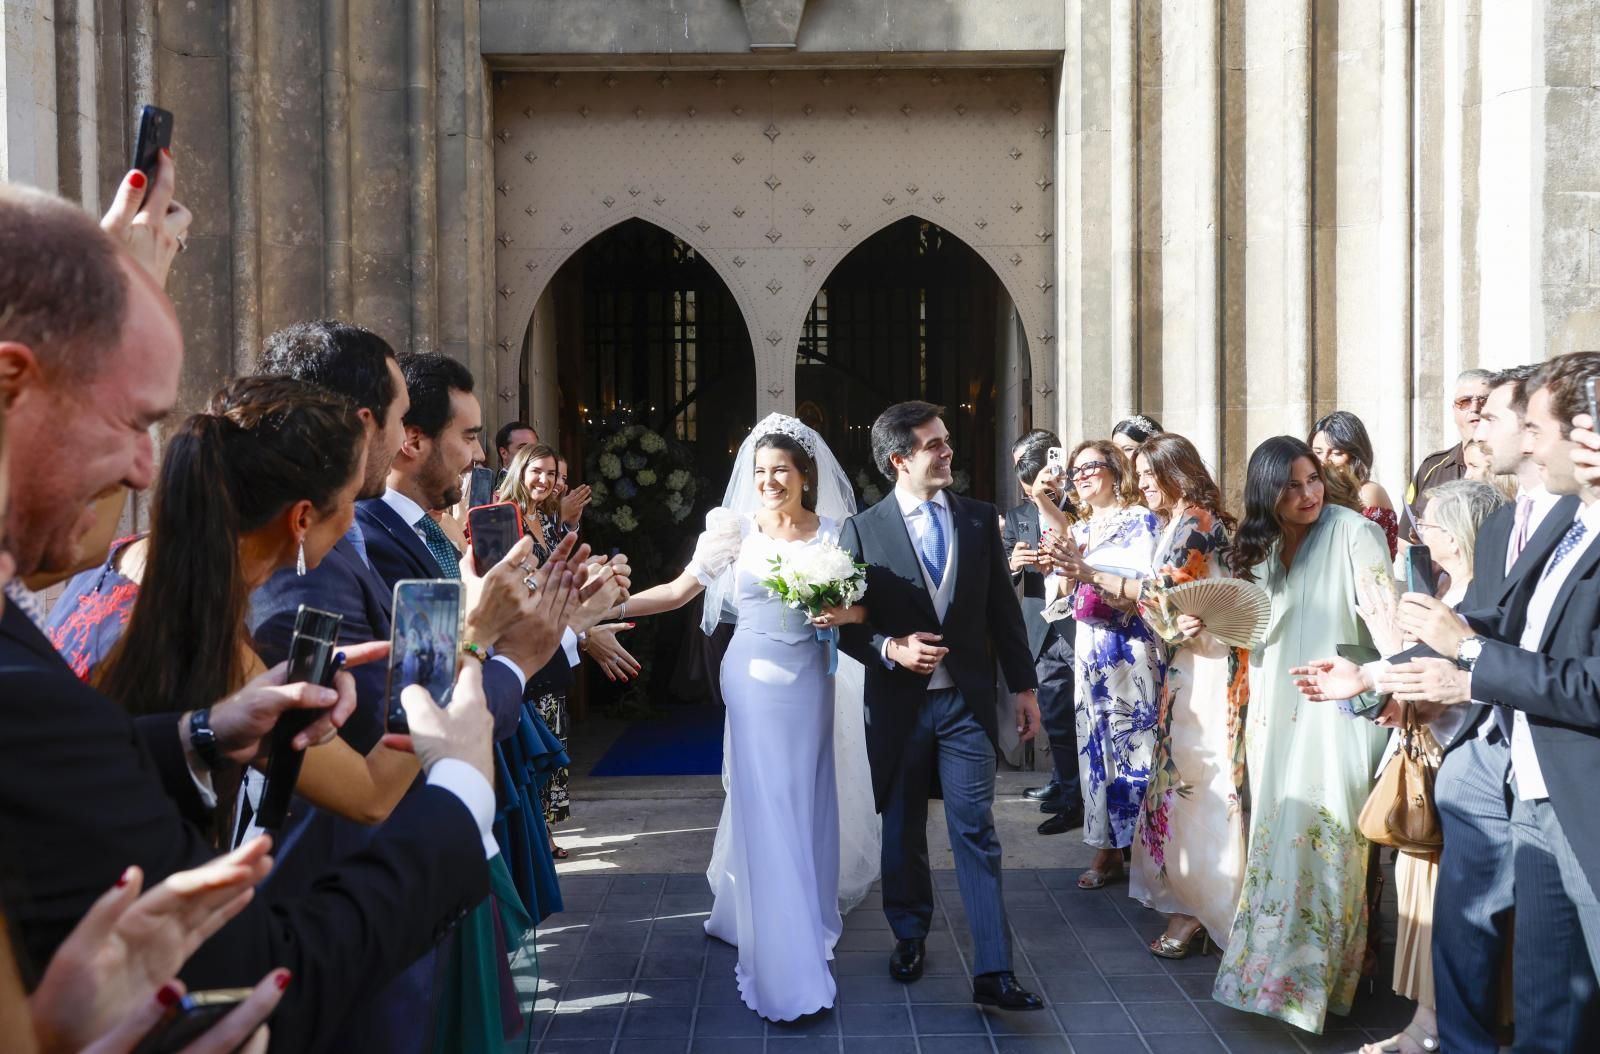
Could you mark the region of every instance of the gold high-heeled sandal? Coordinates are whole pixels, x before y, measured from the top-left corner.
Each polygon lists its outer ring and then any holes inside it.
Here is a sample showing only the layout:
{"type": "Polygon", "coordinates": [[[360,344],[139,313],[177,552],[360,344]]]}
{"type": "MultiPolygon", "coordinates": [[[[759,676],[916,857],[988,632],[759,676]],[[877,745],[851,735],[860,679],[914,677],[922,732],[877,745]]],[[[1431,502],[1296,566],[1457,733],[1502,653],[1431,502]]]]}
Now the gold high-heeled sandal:
{"type": "Polygon", "coordinates": [[[1186,939],[1181,941],[1164,934],[1153,944],[1149,946],[1151,953],[1158,957],[1171,960],[1183,960],[1194,952],[1196,939],[1200,941],[1199,955],[1208,955],[1211,948],[1208,932],[1203,927],[1199,927],[1186,939]]]}

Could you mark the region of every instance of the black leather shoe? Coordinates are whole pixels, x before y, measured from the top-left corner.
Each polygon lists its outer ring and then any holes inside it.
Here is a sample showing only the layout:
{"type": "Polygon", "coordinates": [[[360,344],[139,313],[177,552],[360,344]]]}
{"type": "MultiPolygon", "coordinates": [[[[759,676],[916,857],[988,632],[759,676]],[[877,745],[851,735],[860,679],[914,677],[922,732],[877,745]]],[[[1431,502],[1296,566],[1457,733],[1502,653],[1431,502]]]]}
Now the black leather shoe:
{"type": "Polygon", "coordinates": [[[889,963],[889,973],[892,978],[903,983],[910,983],[919,979],[923,973],[925,942],[920,939],[904,939],[897,942],[889,963]]]}
{"type": "Polygon", "coordinates": [[[1060,796],[1063,786],[1058,782],[1053,780],[1044,785],[1024,790],[1023,797],[1029,800],[1043,802],[1057,800],[1060,796]]]}
{"type": "Polygon", "coordinates": [[[1053,814],[1070,811],[1082,811],[1082,799],[1076,796],[1069,798],[1062,795],[1054,799],[1040,802],[1040,812],[1053,814]]]}
{"type": "Polygon", "coordinates": [[[1069,809],[1053,814],[1038,826],[1037,833],[1041,835],[1049,835],[1062,834],[1081,827],[1083,822],[1083,810],[1081,805],[1077,805],[1069,809]]]}
{"type": "Polygon", "coordinates": [[[980,1005],[1015,1011],[1034,1011],[1043,1009],[1044,1004],[1038,996],[1022,988],[1011,971],[980,975],[974,979],[974,1002],[980,1005]]]}

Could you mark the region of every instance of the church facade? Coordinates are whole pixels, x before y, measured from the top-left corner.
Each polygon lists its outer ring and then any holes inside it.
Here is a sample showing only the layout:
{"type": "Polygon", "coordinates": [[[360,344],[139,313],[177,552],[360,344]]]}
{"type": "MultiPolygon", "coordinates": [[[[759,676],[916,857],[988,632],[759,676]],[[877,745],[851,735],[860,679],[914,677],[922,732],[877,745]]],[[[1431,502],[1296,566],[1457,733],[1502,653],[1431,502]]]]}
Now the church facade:
{"type": "Polygon", "coordinates": [[[1094,438],[1135,410],[1193,438],[1236,493],[1250,447],[1337,407],[1359,413],[1374,436],[1380,480],[1397,493],[1413,460],[1452,441],[1446,397],[1454,372],[1600,347],[1600,28],[1589,0],[770,0],[237,0],[199,6],[159,0],[7,0],[4,27],[4,177],[53,188],[97,211],[126,166],[134,107],[149,100],[176,112],[181,191],[197,222],[171,286],[187,334],[186,406],[251,364],[264,333],[298,318],[339,315],[375,329],[400,348],[446,350],[474,368],[490,426],[521,416],[570,442],[598,417],[625,411],[713,454],[769,410],[799,413],[859,462],[870,416],[890,398],[930,397],[949,406],[977,493],[1006,498],[1004,447],[1027,426],[1094,438]]]}

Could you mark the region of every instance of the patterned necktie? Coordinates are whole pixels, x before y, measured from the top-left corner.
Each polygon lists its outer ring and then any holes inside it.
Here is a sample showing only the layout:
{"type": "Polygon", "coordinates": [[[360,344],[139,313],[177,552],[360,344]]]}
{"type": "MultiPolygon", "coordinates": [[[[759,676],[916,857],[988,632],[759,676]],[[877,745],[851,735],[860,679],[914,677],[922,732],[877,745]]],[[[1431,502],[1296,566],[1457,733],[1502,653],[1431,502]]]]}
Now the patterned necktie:
{"type": "Polygon", "coordinates": [[[1586,526],[1582,520],[1576,520],[1562,538],[1547,564],[1543,574],[1547,576],[1580,544],[1586,533],[1586,526]]]}
{"type": "Polygon", "coordinates": [[[1508,550],[1505,571],[1509,573],[1529,541],[1531,520],[1534,501],[1531,496],[1523,495],[1517,498],[1513,532],[1508,550]]]}
{"type": "Polygon", "coordinates": [[[414,526],[422,533],[426,546],[438,564],[445,578],[460,579],[460,559],[459,554],[441,526],[429,516],[423,515],[414,526]]]}
{"type": "Polygon", "coordinates": [[[937,504],[932,501],[926,501],[921,508],[929,523],[921,538],[921,556],[936,589],[941,586],[946,567],[947,551],[946,539],[937,504]]]}

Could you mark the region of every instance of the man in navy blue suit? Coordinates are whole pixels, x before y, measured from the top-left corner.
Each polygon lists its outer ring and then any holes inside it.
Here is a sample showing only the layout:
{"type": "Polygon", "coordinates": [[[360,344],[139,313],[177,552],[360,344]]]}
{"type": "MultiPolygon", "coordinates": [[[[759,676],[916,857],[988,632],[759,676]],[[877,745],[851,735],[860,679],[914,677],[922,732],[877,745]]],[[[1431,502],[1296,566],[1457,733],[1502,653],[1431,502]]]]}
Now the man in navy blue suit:
{"type": "MultiPolygon", "coordinates": [[[[406,382],[392,348],[374,333],[342,322],[318,321],[293,325],[270,336],[257,372],[292,376],[319,384],[350,399],[368,428],[368,453],[361,499],[377,499],[385,493],[386,478],[407,435],[405,419],[412,406],[406,382]]],[[[375,568],[360,519],[317,566],[302,577],[289,570],[275,576],[253,597],[252,628],[259,651],[271,663],[285,657],[299,604],[343,614],[341,640],[389,639],[391,631],[392,579],[375,568]]],[[[484,684],[498,739],[516,731],[526,671],[539,668],[559,643],[539,621],[521,616],[521,606],[533,600],[512,560],[483,591],[483,599],[469,615],[464,639],[496,647],[497,653],[484,669],[484,684]]],[[[379,997],[352,1011],[335,1050],[418,1051],[429,1035],[433,956],[420,959],[379,997]]],[[[268,883],[281,890],[301,889],[327,865],[372,839],[374,828],[336,817],[297,800],[280,838],[279,864],[268,883]]],[[[356,669],[358,708],[342,732],[353,748],[365,754],[376,745],[384,730],[385,671],[382,663],[356,669]]],[[[441,577],[438,566],[418,567],[397,577],[441,577]]],[[[378,542],[380,553],[389,551],[386,532],[378,542]]]]}

